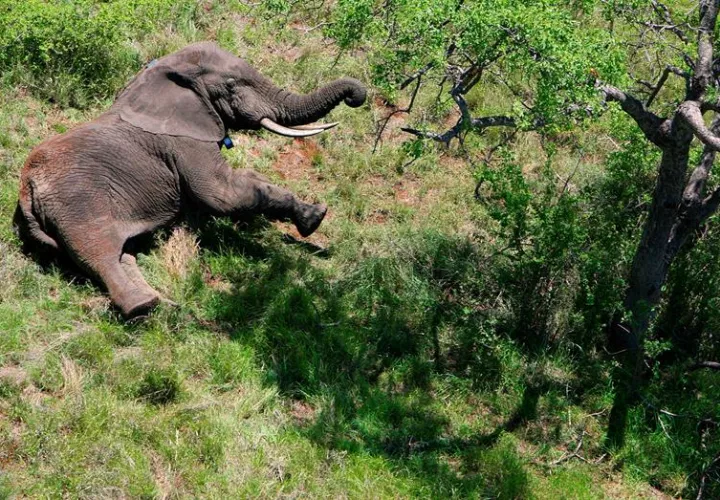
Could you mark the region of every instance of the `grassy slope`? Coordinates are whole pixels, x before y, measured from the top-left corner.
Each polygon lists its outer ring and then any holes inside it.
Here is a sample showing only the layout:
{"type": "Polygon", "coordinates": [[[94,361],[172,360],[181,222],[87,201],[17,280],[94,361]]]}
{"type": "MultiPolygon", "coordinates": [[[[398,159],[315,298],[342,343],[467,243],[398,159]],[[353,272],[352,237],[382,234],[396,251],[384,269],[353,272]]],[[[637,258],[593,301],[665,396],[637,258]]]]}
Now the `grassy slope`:
{"type": "MultiPolygon", "coordinates": [[[[0,92],[0,470],[0,494],[95,496],[287,495],[373,497],[464,495],[549,498],[656,497],[661,495],[644,483],[614,471],[611,461],[592,465],[580,459],[561,460],[583,434],[583,457],[602,459],[600,445],[609,400],[602,387],[579,406],[566,396],[573,377],[570,362],[561,358],[528,361],[511,343],[495,347],[487,377],[494,381],[479,387],[456,375],[434,375],[427,347],[437,337],[439,350],[453,351],[450,344],[464,326],[462,320],[433,325],[431,312],[441,288],[432,280],[435,267],[461,272],[458,260],[481,263],[488,222],[472,196],[474,181],[460,160],[433,153],[407,167],[395,121],[382,148],[372,156],[373,121],[387,112],[374,100],[358,111],[340,107],[331,115],[343,125],[324,137],[297,142],[263,134],[239,135],[227,158],[234,166],[254,168],[309,199],[317,198],[330,204],[331,215],[309,242],[327,249],[288,242],[289,225],[258,223],[238,229],[221,220],[167,231],[139,261],[150,283],[181,307],[164,307],[139,324],[124,324],[99,290],[90,283],[54,268],[44,271],[20,254],[10,223],[15,202],[19,168],[32,145],[96,115],[103,106],[84,112],[52,107],[13,87],[0,92]],[[553,388],[539,392],[527,387],[527,371],[549,373],[553,388]]],[[[214,37],[255,64],[280,85],[304,91],[345,73],[367,81],[361,55],[340,57],[334,66],[335,48],[297,24],[283,28],[228,12],[221,29],[181,34],[163,33],[147,43],[150,55],[180,46],[188,39],[214,37]]],[[[678,472],[677,489],[685,478],[678,472]]]]}

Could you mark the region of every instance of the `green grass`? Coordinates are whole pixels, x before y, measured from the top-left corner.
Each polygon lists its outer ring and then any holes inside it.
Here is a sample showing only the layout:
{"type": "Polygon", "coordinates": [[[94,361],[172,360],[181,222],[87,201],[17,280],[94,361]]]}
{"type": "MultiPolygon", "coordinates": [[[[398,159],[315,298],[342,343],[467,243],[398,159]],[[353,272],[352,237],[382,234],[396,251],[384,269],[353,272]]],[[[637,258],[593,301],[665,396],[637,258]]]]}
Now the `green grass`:
{"type": "MultiPolygon", "coordinates": [[[[301,496],[305,497],[654,498],[656,486],[671,494],[681,494],[689,481],[684,446],[660,428],[648,432],[640,412],[633,416],[633,438],[626,456],[609,457],[602,446],[611,393],[608,365],[584,366],[585,359],[567,346],[538,355],[502,328],[511,312],[487,263],[495,249],[494,222],[474,199],[475,178],[458,154],[429,147],[423,156],[411,163],[395,123],[376,154],[372,154],[374,121],[387,112],[371,100],[359,110],[339,107],[330,117],[343,123],[336,131],[303,143],[261,133],[238,134],[235,149],[224,153],[233,167],[255,169],[306,198],[327,201],[331,213],[317,234],[302,244],[286,237],[290,226],[259,221],[241,227],[224,220],[190,220],[179,228],[162,232],[138,260],[148,282],[180,307],[163,305],[142,323],[125,323],[94,284],[56,265],[43,269],[22,254],[11,226],[20,168],[32,145],[101,113],[110,100],[93,101],[85,111],[54,105],[21,85],[7,83],[0,90],[0,354],[0,497],[252,497],[301,496]],[[581,458],[569,457],[582,435],[581,458]],[[664,451],[677,445],[678,457],[664,451]]],[[[307,34],[295,24],[280,25],[235,2],[215,2],[181,27],[143,33],[137,52],[149,59],[196,39],[214,38],[250,61],[279,84],[302,92],[343,74],[368,80],[360,55],[342,55],[317,32],[307,34]]],[[[525,165],[530,175],[543,161],[532,138],[518,145],[535,159],[525,165]]],[[[559,176],[575,169],[571,148],[559,151],[559,176]]],[[[599,176],[599,161],[589,162],[580,182],[599,176]]],[[[603,153],[595,137],[580,136],[600,158],[603,153]]],[[[708,391],[717,394],[717,379],[706,373],[708,391]]]]}

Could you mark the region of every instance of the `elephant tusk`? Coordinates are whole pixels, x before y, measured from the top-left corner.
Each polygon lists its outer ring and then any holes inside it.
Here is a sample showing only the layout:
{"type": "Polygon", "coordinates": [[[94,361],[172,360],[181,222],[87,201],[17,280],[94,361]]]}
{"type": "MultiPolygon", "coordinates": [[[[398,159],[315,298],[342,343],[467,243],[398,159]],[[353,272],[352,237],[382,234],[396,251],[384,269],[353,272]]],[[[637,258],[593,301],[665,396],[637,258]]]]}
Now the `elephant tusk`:
{"type": "Polygon", "coordinates": [[[260,122],[260,125],[269,130],[280,135],[290,137],[309,137],[320,133],[325,130],[317,128],[306,130],[299,130],[283,126],[267,118],[263,118],[260,122]]]}
{"type": "Polygon", "coordinates": [[[333,122],[326,124],[319,124],[301,125],[292,127],[293,129],[298,130],[306,130],[317,129],[328,130],[337,126],[340,122],[333,122]]]}

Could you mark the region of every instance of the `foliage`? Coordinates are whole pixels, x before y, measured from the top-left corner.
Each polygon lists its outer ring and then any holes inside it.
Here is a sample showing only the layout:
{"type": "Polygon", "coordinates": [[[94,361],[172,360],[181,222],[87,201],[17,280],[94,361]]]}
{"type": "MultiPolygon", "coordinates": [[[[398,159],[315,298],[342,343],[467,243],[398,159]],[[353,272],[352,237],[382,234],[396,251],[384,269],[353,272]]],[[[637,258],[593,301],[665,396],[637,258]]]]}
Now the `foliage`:
{"type": "Polygon", "coordinates": [[[165,0],[143,0],[96,2],[89,0],[71,1],[7,0],[0,11],[0,71],[9,74],[11,80],[25,84],[42,95],[62,104],[87,105],[90,98],[110,97],[125,80],[142,65],[139,55],[129,42],[142,37],[172,19],[178,19],[192,8],[192,2],[172,2],[165,0]]]}
{"type": "Polygon", "coordinates": [[[591,166],[587,161],[587,152],[576,146],[570,152],[572,162],[562,178],[557,175],[558,147],[550,137],[544,147],[545,162],[537,172],[527,176],[510,146],[501,148],[492,164],[482,164],[476,171],[480,200],[487,207],[489,216],[497,222],[497,257],[495,268],[515,319],[511,327],[520,337],[530,336],[535,347],[547,347],[551,338],[600,347],[605,341],[607,322],[619,308],[627,274],[644,211],[652,185],[657,154],[641,139],[638,131],[622,114],[616,113],[609,118],[614,141],[623,146],[606,157],[604,177],[577,189],[574,179],[591,166]]]}
{"type": "Polygon", "coordinates": [[[513,0],[373,1],[339,1],[332,12],[332,22],[325,31],[344,49],[364,44],[371,45],[370,60],[373,83],[391,99],[396,99],[397,91],[408,85],[407,79],[422,74],[422,80],[447,89],[462,80],[459,93],[465,94],[478,84],[491,83],[510,99],[506,109],[501,110],[526,127],[568,125],[569,108],[579,109],[598,100],[594,85],[597,74],[610,83],[623,79],[623,53],[605,31],[587,24],[593,17],[593,1],[579,4],[555,1],[518,2],[513,0]]]}

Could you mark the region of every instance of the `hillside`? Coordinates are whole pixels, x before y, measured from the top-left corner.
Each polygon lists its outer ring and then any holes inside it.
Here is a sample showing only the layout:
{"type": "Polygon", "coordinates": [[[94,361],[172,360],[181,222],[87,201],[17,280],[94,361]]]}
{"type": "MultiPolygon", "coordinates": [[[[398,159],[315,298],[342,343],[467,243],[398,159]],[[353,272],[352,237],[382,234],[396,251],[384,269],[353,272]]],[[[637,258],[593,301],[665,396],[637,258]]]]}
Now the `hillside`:
{"type": "MultiPolygon", "coordinates": [[[[604,347],[608,310],[618,303],[655,172],[654,157],[627,119],[614,110],[582,126],[559,131],[550,139],[532,131],[514,137],[505,162],[482,171],[466,157],[487,152],[505,132],[490,130],[468,141],[466,149],[420,141],[400,128],[417,125],[419,114],[439,129],[457,122],[458,112],[450,106],[429,111],[433,90],[418,94],[417,114],[396,112],[376,145],[378,122],[409,104],[410,93],[391,95],[374,82],[368,47],[343,48],[321,24],[331,22],[322,9],[297,9],[283,2],[191,1],[77,2],[94,15],[69,17],[60,1],[47,8],[34,0],[0,14],[0,26],[14,26],[0,41],[10,48],[26,22],[25,39],[78,47],[71,69],[27,48],[27,58],[5,50],[0,102],[0,497],[107,497],[540,498],[694,498],[701,475],[718,451],[720,375],[712,370],[688,372],[686,358],[665,360],[670,344],[663,331],[697,328],[704,355],[718,354],[712,331],[718,321],[716,280],[703,286],[699,277],[716,271],[716,233],[708,229],[697,248],[678,264],[648,354],[651,381],[644,402],[630,412],[624,448],[608,449],[605,439],[613,400],[612,361],[604,347]],[[213,40],[252,64],[281,87],[305,93],[341,75],[369,83],[369,101],[358,110],[340,105],[327,119],[341,125],[317,137],[292,140],[261,131],[233,133],[235,147],[222,153],[234,168],[252,168],[310,201],[327,202],[330,212],[317,233],[304,240],[290,224],[256,220],[246,225],[195,216],[142,242],[137,260],[149,283],[177,305],[163,304],[147,318],[125,322],[99,287],[63,261],[43,265],[24,253],[12,226],[20,170],[32,147],[98,115],[110,106],[115,92],[146,62],[198,40],[213,40]]],[[[498,82],[478,87],[468,98],[473,109],[493,109],[503,104],[498,82]]],[[[719,492],[714,471],[705,489],[719,492]]]]}

